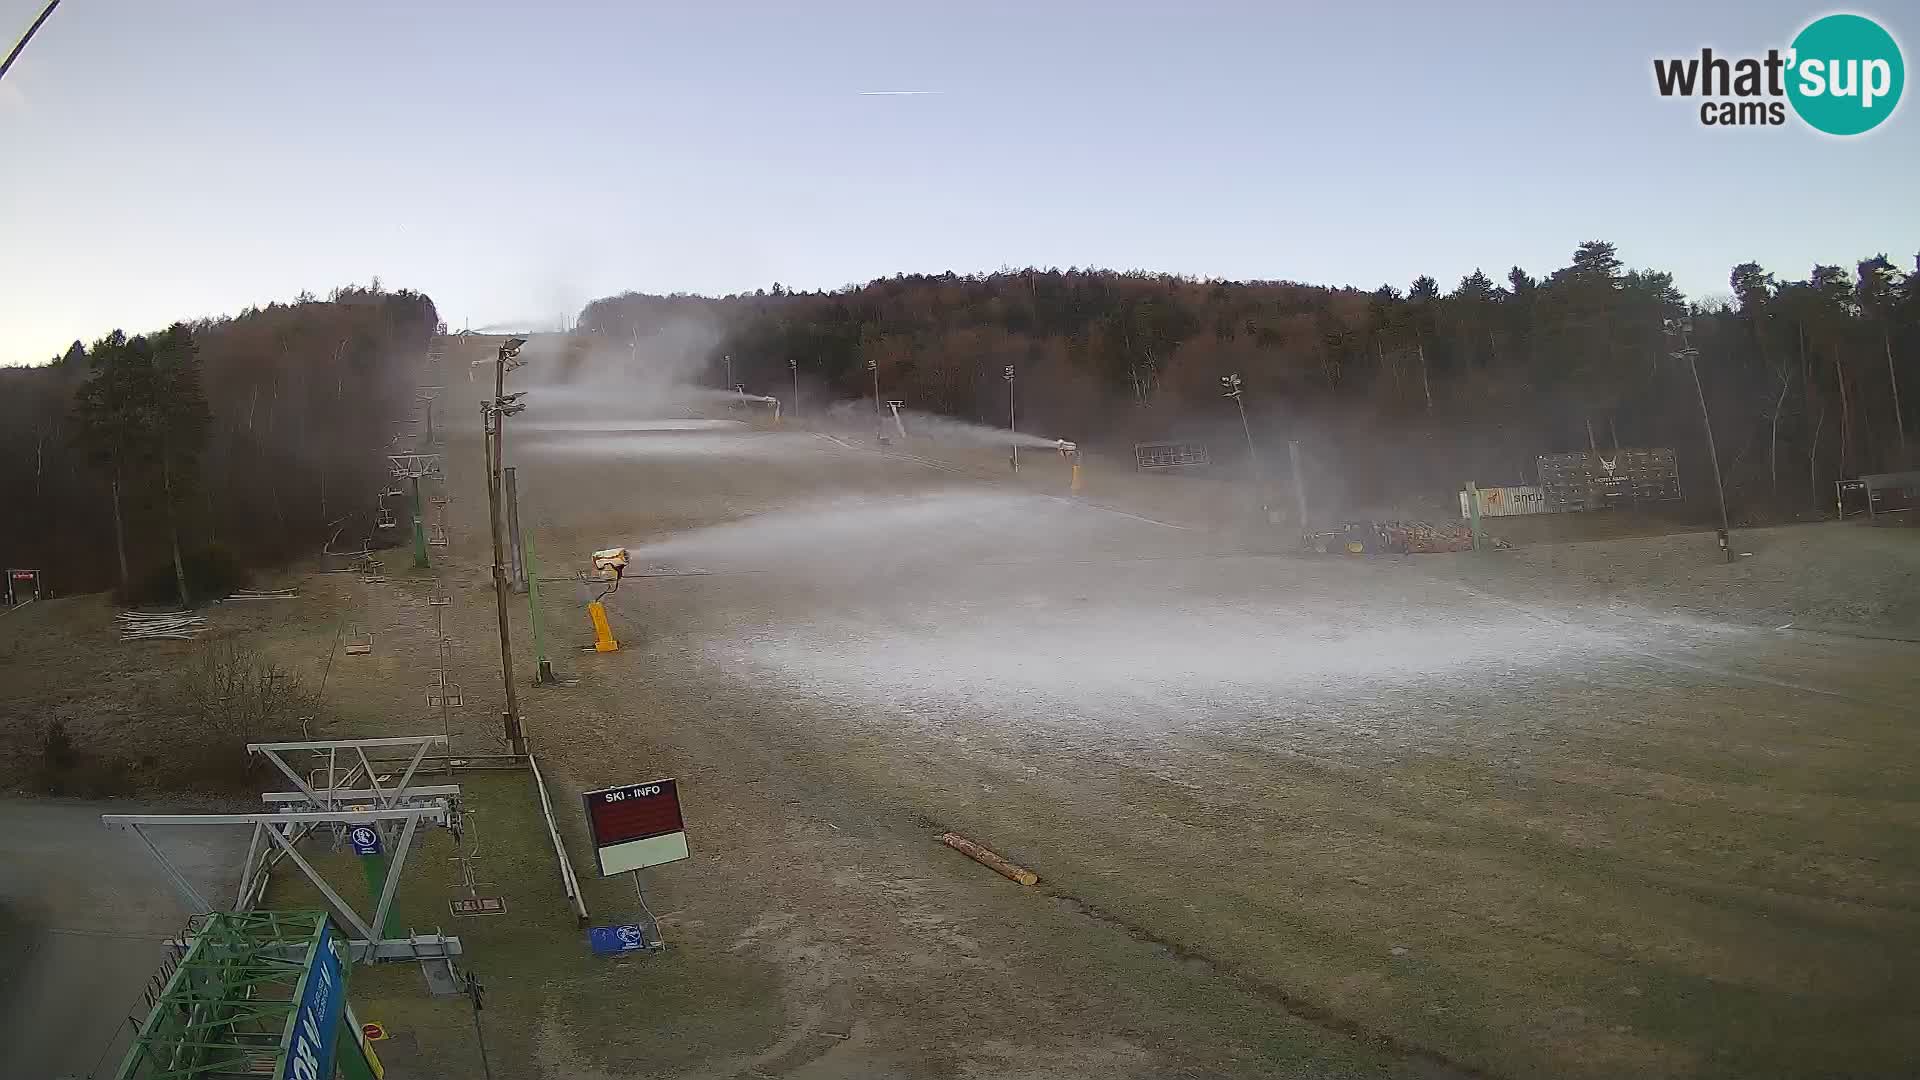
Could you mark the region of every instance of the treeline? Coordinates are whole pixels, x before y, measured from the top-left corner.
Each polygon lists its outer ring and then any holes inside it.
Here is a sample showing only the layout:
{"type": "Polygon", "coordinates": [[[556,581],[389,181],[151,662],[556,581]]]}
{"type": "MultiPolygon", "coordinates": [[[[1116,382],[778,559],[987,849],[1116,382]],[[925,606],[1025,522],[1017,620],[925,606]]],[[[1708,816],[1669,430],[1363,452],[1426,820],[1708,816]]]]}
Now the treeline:
{"type": "Polygon", "coordinates": [[[43,569],[53,588],[67,593],[123,586],[142,599],[165,599],[181,568],[215,574],[222,564],[261,565],[315,553],[335,522],[367,517],[385,485],[384,449],[414,413],[415,379],[439,321],[432,300],[419,292],[384,290],[376,279],[371,286],[335,289],[324,301],[305,293],[291,303],[250,309],[234,317],[180,324],[146,336],[115,333],[89,345],[79,342],[44,366],[0,369],[0,484],[9,508],[0,518],[0,557],[7,565],[43,569]],[[116,535],[124,537],[125,581],[116,535]]]}
{"type": "Polygon", "coordinates": [[[1238,372],[1257,441],[1302,439],[1356,499],[1444,495],[1468,477],[1488,484],[1529,482],[1538,453],[1622,446],[1675,447],[1690,496],[1711,496],[1699,400],[1681,348],[1694,348],[1731,501],[1747,517],[1807,516],[1831,507],[1833,480],[1908,464],[1920,393],[1920,287],[1883,255],[1780,280],[1752,262],[1732,269],[1726,299],[1687,301],[1666,272],[1624,268],[1611,243],[1580,244],[1568,265],[1538,277],[1517,266],[1498,279],[1476,270],[1448,290],[1430,276],[1368,292],[1281,282],[1231,282],[1095,270],[1016,270],[983,275],[899,276],[830,292],[769,291],[723,298],[629,294],[592,301],[580,313],[579,330],[626,350],[692,322],[715,330],[707,377],[719,382],[723,355],[748,391],[789,397],[794,373],[826,397],[870,397],[874,362],[883,394],[922,409],[1001,426],[1007,421],[1006,365],[1015,367],[1022,428],[1116,446],[1143,439],[1210,433],[1220,458],[1237,452],[1238,419],[1218,380],[1238,372]]]}

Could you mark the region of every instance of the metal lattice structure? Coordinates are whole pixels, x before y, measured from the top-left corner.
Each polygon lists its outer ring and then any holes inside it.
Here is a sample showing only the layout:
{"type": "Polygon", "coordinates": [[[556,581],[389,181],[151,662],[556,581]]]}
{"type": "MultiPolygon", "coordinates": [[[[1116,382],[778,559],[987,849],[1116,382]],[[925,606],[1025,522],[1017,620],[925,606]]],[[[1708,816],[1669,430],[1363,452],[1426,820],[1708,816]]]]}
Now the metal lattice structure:
{"type": "Polygon", "coordinates": [[[189,949],[173,971],[115,1076],[122,1080],[175,1080],[284,1075],[295,1013],[318,949],[331,947],[326,914],[318,911],[254,911],[208,915],[190,933],[189,949]]]}
{"type": "Polygon", "coordinates": [[[444,476],[441,455],[437,453],[402,453],[386,455],[390,475],[395,479],[405,479],[414,477],[443,480],[444,476]]]}

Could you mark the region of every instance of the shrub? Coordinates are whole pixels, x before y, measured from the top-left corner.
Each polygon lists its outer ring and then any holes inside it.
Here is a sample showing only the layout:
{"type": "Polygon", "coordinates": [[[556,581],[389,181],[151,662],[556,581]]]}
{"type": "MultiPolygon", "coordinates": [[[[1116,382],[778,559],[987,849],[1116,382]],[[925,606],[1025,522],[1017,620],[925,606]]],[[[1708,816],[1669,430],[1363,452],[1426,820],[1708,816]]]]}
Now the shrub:
{"type": "Polygon", "coordinates": [[[48,724],[43,737],[41,750],[42,764],[51,773],[64,773],[72,770],[79,760],[78,751],[62,720],[54,719],[48,724]]]}
{"type": "Polygon", "coordinates": [[[174,711],[190,723],[194,739],[203,749],[202,765],[209,780],[240,787],[251,777],[254,764],[245,748],[247,743],[275,741],[290,734],[307,696],[298,675],[280,666],[253,644],[243,639],[214,639],[200,642],[183,668],[177,684],[174,711]]]}
{"type": "Polygon", "coordinates": [[[39,759],[35,775],[38,790],[53,796],[75,795],[97,798],[126,794],[131,786],[131,768],[124,759],[102,757],[83,752],[61,720],[55,719],[48,724],[41,737],[39,759]]]}

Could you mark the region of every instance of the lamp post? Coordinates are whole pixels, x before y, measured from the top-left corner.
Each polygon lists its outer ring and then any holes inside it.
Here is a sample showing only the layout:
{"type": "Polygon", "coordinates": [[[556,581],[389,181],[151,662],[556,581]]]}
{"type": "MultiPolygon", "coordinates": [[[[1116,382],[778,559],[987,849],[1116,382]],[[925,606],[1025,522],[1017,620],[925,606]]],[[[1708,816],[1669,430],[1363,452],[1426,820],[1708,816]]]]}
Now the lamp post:
{"type": "Polygon", "coordinates": [[[799,414],[799,386],[798,381],[797,358],[789,357],[789,364],[792,375],[792,414],[797,418],[799,414]]]}
{"type": "Polygon", "coordinates": [[[513,674],[507,595],[507,580],[503,545],[501,503],[504,422],[506,417],[523,409],[518,393],[510,396],[504,393],[504,375],[509,363],[516,360],[527,339],[513,337],[499,347],[496,360],[495,397],[482,403],[483,430],[488,436],[488,490],[494,578],[505,699],[504,732],[512,756],[526,756],[526,744],[518,710],[517,689],[513,674]]]}
{"type": "Polygon", "coordinates": [[[1009,364],[1003,368],[1003,378],[1008,384],[1010,448],[1010,464],[1012,471],[1018,473],[1019,461],[1015,407],[1015,365],[1009,364]]]}
{"type": "Polygon", "coordinates": [[[1251,474],[1259,494],[1263,513],[1268,511],[1263,471],[1258,453],[1251,432],[1243,400],[1243,382],[1238,372],[1221,377],[1220,381],[1225,391],[1224,396],[1234,400],[1239,411],[1248,448],[1251,474]]]}
{"type": "Polygon", "coordinates": [[[873,386],[874,415],[876,426],[876,440],[883,445],[889,442],[884,432],[883,422],[881,412],[881,402],[877,370],[877,360],[869,359],[866,365],[872,374],[873,386]]]}
{"type": "Polygon", "coordinates": [[[1723,484],[1717,456],[1717,447],[1697,365],[1698,350],[1691,345],[1689,336],[1692,329],[1692,318],[1685,317],[1675,320],[1667,320],[1665,328],[1667,335],[1678,342],[1679,348],[1669,353],[1672,358],[1686,361],[1694,384],[1708,446],[1718,503],[1720,523],[1717,539],[1727,562],[1731,563],[1734,559],[1730,536],[1730,529],[1723,484]]]}

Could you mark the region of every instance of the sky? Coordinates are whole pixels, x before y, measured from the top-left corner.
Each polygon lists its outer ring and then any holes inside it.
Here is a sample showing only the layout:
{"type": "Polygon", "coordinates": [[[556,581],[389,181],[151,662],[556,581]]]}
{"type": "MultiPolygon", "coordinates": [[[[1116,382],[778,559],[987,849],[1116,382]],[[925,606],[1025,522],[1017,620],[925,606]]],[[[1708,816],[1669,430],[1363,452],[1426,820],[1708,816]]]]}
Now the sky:
{"type": "MultiPolygon", "coordinates": [[[[1446,289],[1475,268],[1551,273],[1586,239],[1612,240],[1628,266],[1669,270],[1690,296],[1725,294],[1730,265],[1753,259],[1786,278],[1884,251],[1906,269],[1920,250],[1920,105],[1910,102],[1871,135],[1841,141],[1802,127],[1703,128],[1695,105],[1655,95],[1652,58],[1781,48],[1826,6],[1765,0],[1609,4],[1370,2],[839,3],[331,2],[65,0],[0,85],[0,363],[36,362],[117,327],[134,332],[371,279],[428,292],[452,327],[558,321],[592,298],[624,291],[727,293],[765,287],[832,288],[898,273],[1090,266],[1373,288],[1431,273],[1446,289]]],[[[1920,10],[1889,4],[1848,9],[1880,19],[1915,63],[1920,10]]],[[[0,0],[0,39],[11,45],[43,0],[0,0]]]]}

